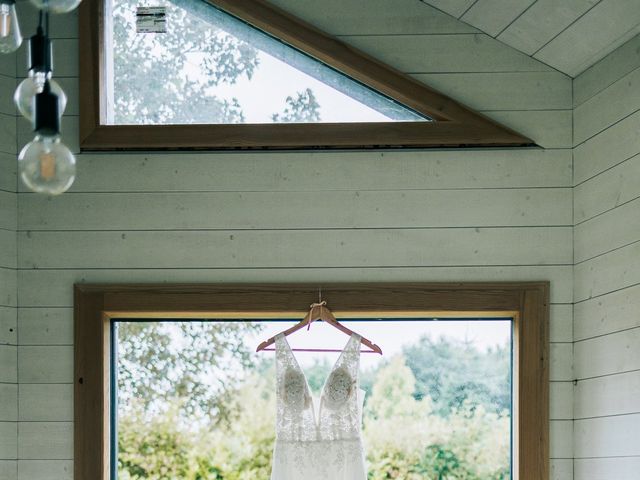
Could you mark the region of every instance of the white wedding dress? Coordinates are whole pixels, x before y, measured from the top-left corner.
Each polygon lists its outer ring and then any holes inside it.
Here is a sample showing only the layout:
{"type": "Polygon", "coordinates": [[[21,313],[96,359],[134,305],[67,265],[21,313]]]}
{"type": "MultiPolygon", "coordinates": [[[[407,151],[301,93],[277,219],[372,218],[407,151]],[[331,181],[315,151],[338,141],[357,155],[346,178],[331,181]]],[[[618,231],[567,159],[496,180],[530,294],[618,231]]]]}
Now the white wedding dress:
{"type": "Polygon", "coordinates": [[[307,380],[284,335],[280,334],[276,338],[277,402],[276,441],[274,451],[271,480],[367,480],[361,435],[362,403],[364,398],[358,379],[361,336],[353,334],[339,357],[323,387],[317,413],[307,380]]]}

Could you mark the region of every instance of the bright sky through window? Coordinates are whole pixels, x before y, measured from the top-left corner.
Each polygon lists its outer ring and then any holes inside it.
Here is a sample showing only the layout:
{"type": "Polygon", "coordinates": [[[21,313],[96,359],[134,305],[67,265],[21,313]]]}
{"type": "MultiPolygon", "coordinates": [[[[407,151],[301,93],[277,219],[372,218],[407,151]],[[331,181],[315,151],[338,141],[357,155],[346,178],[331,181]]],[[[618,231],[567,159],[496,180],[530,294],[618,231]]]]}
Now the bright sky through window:
{"type": "Polygon", "coordinates": [[[287,123],[425,121],[429,119],[351,79],[312,58],[200,0],[172,0],[164,3],[167,12],[166,33],[137,33],[136,28],[136,9],[140,5],[132,0],[113,0],[111,24],[107,29],[107,45],[112,45],[113,54],[107,56],[107,70],[110,78],[107,83],[108,109],[106,121],[110,124],[170,124],[287,123]]]}

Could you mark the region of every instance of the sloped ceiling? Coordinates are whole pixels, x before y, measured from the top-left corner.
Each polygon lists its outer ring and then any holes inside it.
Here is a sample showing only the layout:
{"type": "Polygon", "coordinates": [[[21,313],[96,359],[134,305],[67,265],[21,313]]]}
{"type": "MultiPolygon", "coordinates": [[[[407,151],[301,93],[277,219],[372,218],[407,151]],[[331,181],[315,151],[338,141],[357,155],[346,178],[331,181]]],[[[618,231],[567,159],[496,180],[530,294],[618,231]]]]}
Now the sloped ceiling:
{"type": "Polygon", "coordinates": [[[579,74],[640,32],[640,0],[420,0],[480,30],[502,42],[555,68],[573,77],[579,74]]]}

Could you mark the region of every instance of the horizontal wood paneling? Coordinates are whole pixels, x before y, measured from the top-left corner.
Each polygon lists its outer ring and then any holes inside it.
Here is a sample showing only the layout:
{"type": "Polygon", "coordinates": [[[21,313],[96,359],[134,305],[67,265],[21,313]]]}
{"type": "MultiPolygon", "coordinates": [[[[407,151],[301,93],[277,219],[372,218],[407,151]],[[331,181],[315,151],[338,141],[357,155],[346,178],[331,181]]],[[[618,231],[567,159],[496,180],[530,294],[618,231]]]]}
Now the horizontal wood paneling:
{"type": "Polygon", "coordinates": [[[475,33],[477,29],[456,20],[434,8],[424,3],[413,0],[395,0],[394,8],[390,8],[387,0],[351,0],[347,2],[340,0],[326,0],[322,2],[318,2],[311,0],[298,0],[294,2],[287,0],[272,0],[269,2],[295,15],[304,18],[315,26],[332,35],[382,35],[405,34],[421,34],[427,32],[431,34],[456,33],[475,33]],[[381,11],[385,11],[385,15],[380,15],[381,11]]]}
{"type": "Polygon", "coordinates": [[[574,350],[575,374],[578,379],[614,374],[636,370],[640,370],[640,328],[628,330],[582,341],[576,342],[574,350]]]}
{"type": "Polygon", "coordinates": [[[17,480],[18,476],[17,469],[17,460],[0,460],[0,478],[3,478],[5,480],[17,480]]]}
{"type": "MultiPolygon", "coordinates": [[[[0,367],[0,383],[17,383],[17,347],[12,345],[0,345],[0,367]]],[[[0,458],[4,458],[0,454],[0,458]]]]}
{"type": "Polygon", "coordinates": [[[18,420],[18,385],[14,384],[0,383],[0,422],[14,422],[18,420]]]}
{"type": "Polygon", "coordinates": [[[73,384],[21,384],[19,394],[19,421],[73,421],[73,384]]]}
{"type": "MultiPolygon", "coordinates": [[[[0,112],[0,153],[14,155],[17,153],[16,137],[17,133],[17,119],[15,116],[6,114],[0,112]]],[[[13,86],[9,91],[13,90],[13,86]]],[[[13,184],[12,180],[9,181],[13,184]]]]}
{"type": "Polygon", "coordinates": [[[573,345],[570,343],[552,343],[550,347],[550,373],[549,375],[550,381],[570,381],[574,379],[572,364],[573,366],[573,345]]]}
{"type": "Polygon", "coordinates": [[[527,9],[536,0],[510,0],[508,3],[501,0],[477,0],[464,14],[460,19],[480,29],[490,35],[494,37],[501,32],[527,9]]]}
{"type": "Polygon", "coordinates": [[[636,112],[640,109],[640,98],[637,94],[640,84],[640,68],[633,71],[576,108],[574,114],[574,137],[576,144],[580,144],[615,123],[636,112]]]}
{"type": "Polygon", "coordinates": [[[477,110],[483,111],[492,110],[571,110],[571,95],[572,83],[570,78],[558,72],[527,72],[525,73],[473,73],[451,74],[416,74],[415,78],[445,94],[477,110]]]}
{"type": "Polygon", "coordinates": [[[621,78],[640,67],[640,35],[638,35],[591,67],[574,79],[574,105],[577,107],[601,91],[607,88],[621,78]]]}
{"type": "Polygon", "coordinates": [[[346,42],[407,73],[502,72],[530,72],[551,71],[550,67],[521,53],[484,34],[467,34],[465,35],[419,35],[342,37],[346,42]]]}
{"type": "MultiPolygon", "coordinates": [[[[15,154],[4,153],[0,152],[0,172],[3,172],[0,176],[0,190],[8,192],[13,192],[17,191],[17,160],[15,154]]],[[[1,129],[1,122],[0,124],[0,131],[1,129]]],[[[1,115],[0,119],[2,119],[1,115]]]]}
{"type": "Polygon", "coordinates": [[[602,0],[536,53],[535,58],[555,67],[572,76],[576,76],[634,36],[640,31],[640,13],[634,0],[602,0]]]}
{"type": "Polygon", "coordinates": [[[579,381],[576,386],[575,399],[575,419],[640,413],[640,371],[636,370],[631,372],[606,376],[579,381]]]}
{"type": "Polygon", "coordinates": [[[70,346],[20,346],[18,349],[18,363],[19,367],[18,376],[18,381],[20,384],[31,383],[72,383],[73,379],[73,348],[70,346]]]}
{"type": "Polygon", "coordinates": [[[574,428],[576,432],[575,441],[575,458],[640,456],[640,444],[637,440],[640,429],[640,414],[636,414],[581,420],[576,420],[574,428]]]}
{"type": "Polygon", "coordinates": [[[509,45],[527,54],[532,55],[566,28],[600,0],[537,0],[505,29],[497,38],[509,45]]]}
{"type": "Polygon", "coordinates": [[[567,304],[557,305],[551,305],[550,318],[550,342],[573,342],[573,305],[567,304]]]}
{"type": "Polygon", "coordinates": [[[73,283],[165,283],[248,283],[271,282],[303,283],[314,282],[385,282],[404,281],[408,282],[453,281],[520,281],[547,279],[551,281],[551,303],[570,303],[572,296],[571,284],[572,270],[570,266],[540,266],[465,267],[395,268],[354,268],[238,269],[152,269],[34,270],[19,271],[20,306],[34,306],[71,307],[73,303],[73,283]]]}
{"type": "Polygon", "coordinates": [[[13,307],[4,307],[0,306],[0,344],[17,345],[17,309],[13,307]]]}
{"type": "Polygon", "coordinates": [[[572,260],[571,227],[532,227],[528,228],[499,228],[347,230],[212,231],[128,232],[26,232],[19,235],[21,245],[20,268],[257,268],[370,267],[498,265],[555,265],[570,264],[572,260]]]}
{"type": "Polygon", "coordinates": [[[0,458],[4,460],[18,459],[17,448],[17,432],[18,422],[0,422],[0,458]]]}
{"type": "Polygon", "coordinates": [[[20,345],[73,345],[73,311],[69,308],[24,308],[19,308],[20,338],[20,345]]]}
{"type": "Polygon", "coordinates": [[[20,459],[36,459],[40,460],[53,459],[69,459],[73,458],[73,426],[71,422],[20,422],[19,426],[18,443],[18,454],[20,459]]]}
{"type": "MultiPolygon", "coordinates": [[[[0,229],[11,230],[15,231],[17,228],[17,196],[14,192],[0,191],[0,229]]],[[[3,171],[2,175],[4,175],[3,171]]]]}
{"type": "Polygon", "coordinates": [[[553,459],[573,459],[573,421],[569,420],[554,420],[550,422],[550,457],[553,459]]]}
{"type": "Polygon", "coordinates": [[[640,317],[638,313],[640,309],[640,284],[607,295],[576,304],[574,309],[575,313],[574,336],[576,341],[609,333],[640,326],[640,317]]]}
{"type": "Polygon", "coordinates": [[[593,259],[576,265],[574,273],[574,293],[575,301],[578,302],[638,284],[640,284],[640,243],[635,243],[629,246],[624,247],[593,259]]]}
{"type": "Polygon", "coordinates": [[[555,459],[550,462],[550,480],[569,480],[573,479],[573,459],[555,459]]]}
{"type": "Polygon", "coordinates": [[[613,477],[616,480],[637,480],[640,469],[640,456],[636,457],[595,458],[587,459],[575,459],[575,478],[583,480],[611,480],[613,477]]]}
{"type": "Polygon", "coordinates": [[[12,269],[0,267],[0,306],[9,307],[15,307],[17,303],[17,284],[16,271],[12,269]]]}
{"type": "Polygon", "coordinates": [[[492,188],[571,187],[571,150],[502,150],[467,150],[395,152],[322,152],[208,153],[171,153],[83,154],[78,166],[78,178],[72,188],[72,192],[142,192],[191,191],[200,192],[223,191],[289,191],[306,192],[336,190],[386,190],[492,188]]]}
{"type": "Polygon", "coordinates": [[[553,420],[573,420],[573,383],[570,381],[553,381],[550,385],[550,418],[553,420]]]}
{"type": "Polygon", "coordinates": [[[640,197],[640,154],[639,154],[601,173],[590,180],[578,185],[574,190],[574,213],[576,223],[581,223],[597,215],[612,209],[640,197]]]}
{"type": "Polygon", "coordinates": [[[18,480],[73,480],[73,460],[20,460],[18,463],[18,480]]]}
{"type": "Polygon", "coordinates": [[[16,269],[16,263],[17,239],[15,230],[6,230],[0,229],[0,267],[11,269],[16,269]]]}
{"type": "Polygon", "coordinates": [[[472,6],[475,0],[421,0],[457,18],[463,15],[463,14],[468,8],[472,6]]]}
{"type": "Polygon", "coordinates": [[[572,110],[553,110],[551,111],[488,111],[482,112],[487,116],[523,134],[535,141],[537,145],[545,149],[566,148],[570,148],[572,144],[572,110]]]}
{"type": "Polygon", "coordinates": [[[404,228],[486,226],[532,226],[571,225],[571,189],[512,189],[496,190],[485,189],[481,190],[311,192],[175,193],[111,194],[78,194],[49,198],[36,195],[21,196],[20,230],[134,230],[237,229],[404,228]]]}
{"type": "Polygon", "coordinates": [[[640,206],[640,198],[639,198],[577,225],[575,229],[575,262],[582,262],[594,257],[631,244],[640,241],[640,221],[629,220],[637,216],[640,206]]]}

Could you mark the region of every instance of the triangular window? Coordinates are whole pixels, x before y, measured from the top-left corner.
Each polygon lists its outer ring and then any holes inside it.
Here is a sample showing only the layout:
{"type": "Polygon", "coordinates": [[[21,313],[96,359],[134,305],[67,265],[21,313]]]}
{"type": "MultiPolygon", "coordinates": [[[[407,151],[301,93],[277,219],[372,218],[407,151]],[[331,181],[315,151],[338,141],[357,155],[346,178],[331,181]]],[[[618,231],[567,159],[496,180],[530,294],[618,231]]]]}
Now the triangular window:
{"type": "Polygon", "coordinates": [[[531,140],[477,113],[411,77],[396,70],[262,0],[84,0],[80,15],[80,141],[82,150],[141,149],[354,148],[387,147],[516,146],[533,144],[531,140]]]}
{"type": "Polygon", "coordinates": [[[107,124],[187,124],[286,123],[402,122],[429,121],[429,118],[358,82],[317,60],[201,0],[171,0],[159,11],[138,10],[138,0],[113,0],[110,39],[113,50],[109,71],[113,77],[110,106],[107,115],[107,124]],[[137,25],[137,18],[155,15],[165,17],[154,34],[153,24],[137,25]]]}

